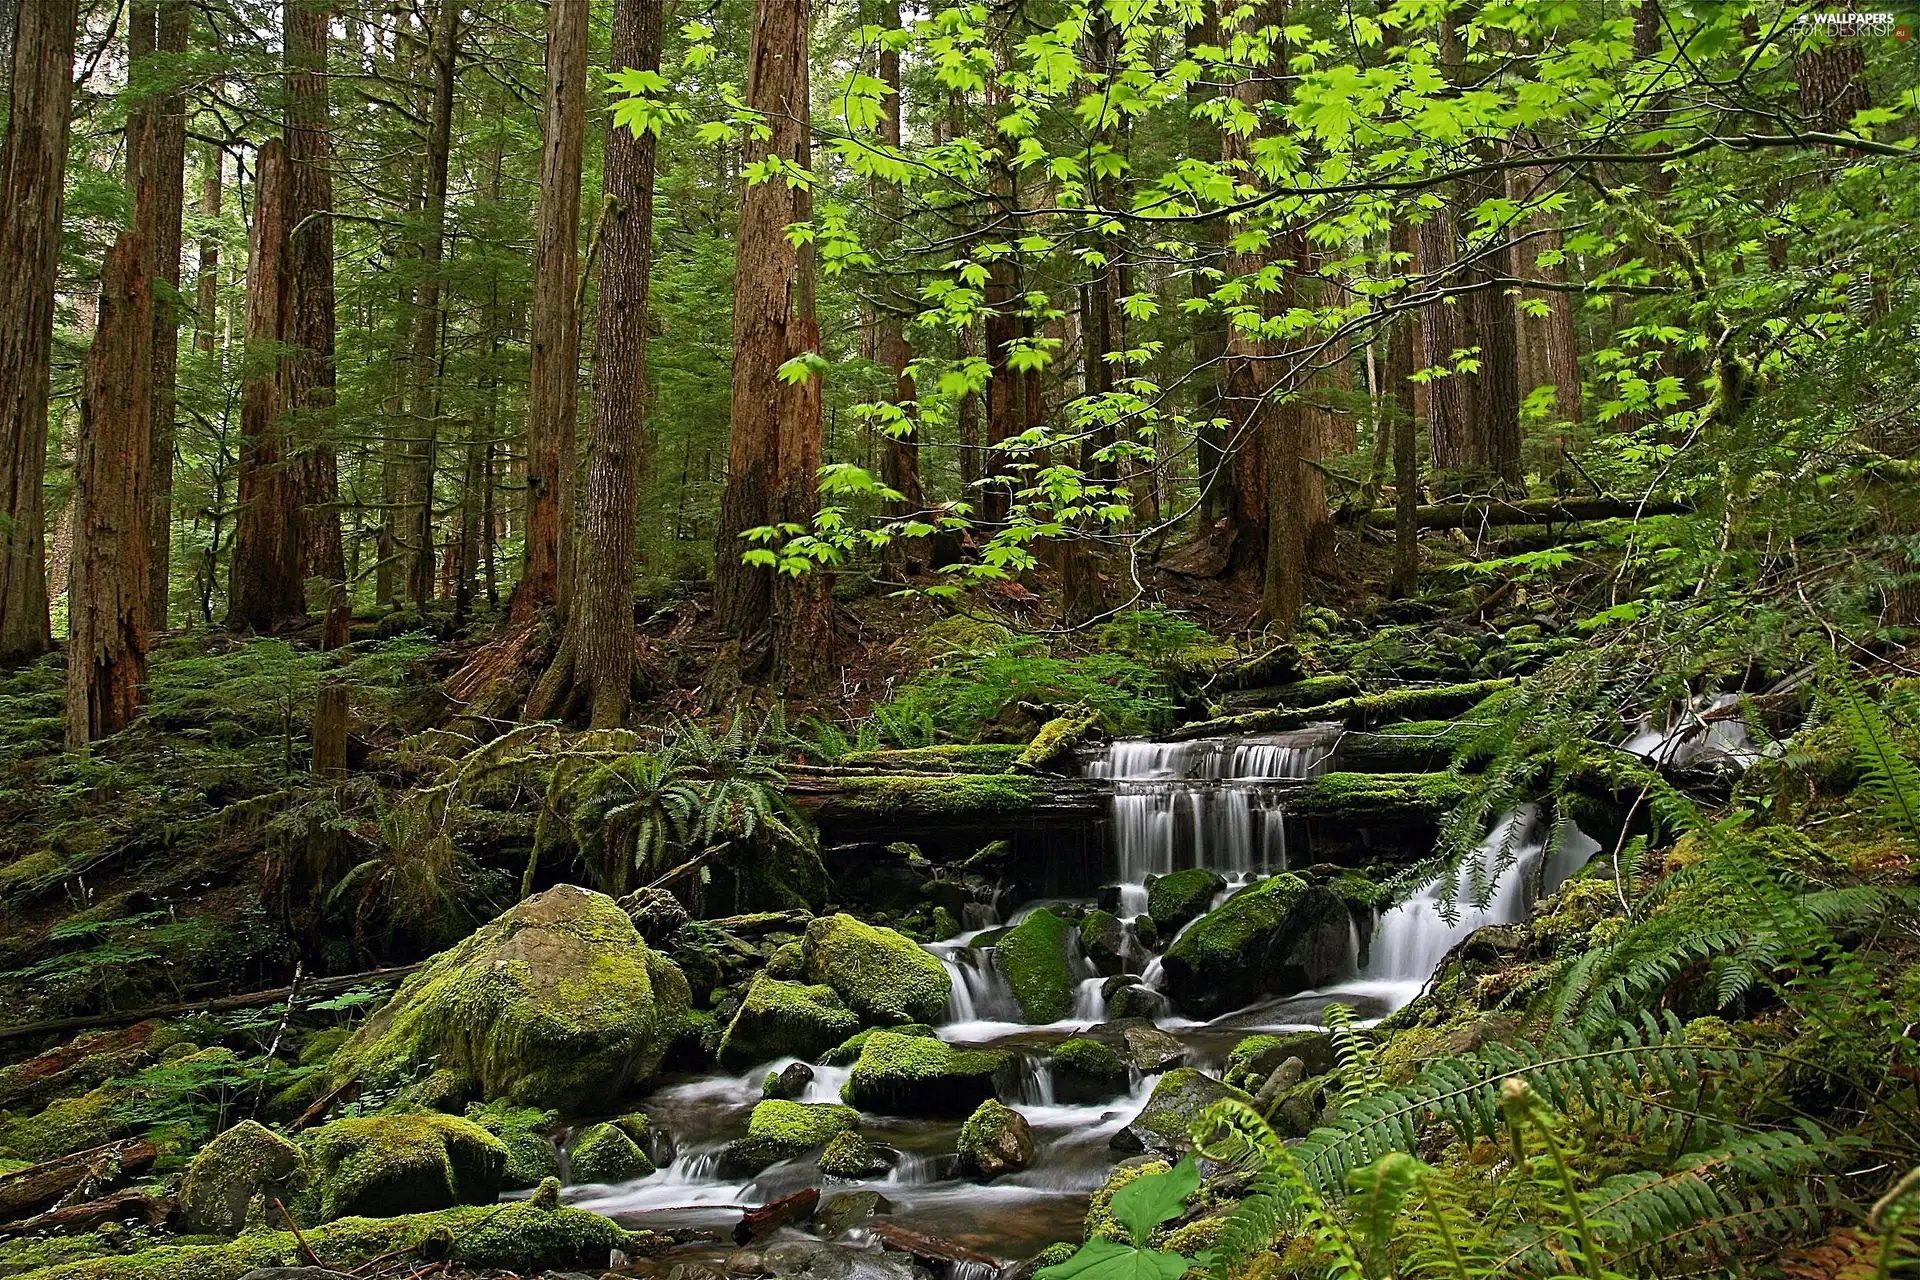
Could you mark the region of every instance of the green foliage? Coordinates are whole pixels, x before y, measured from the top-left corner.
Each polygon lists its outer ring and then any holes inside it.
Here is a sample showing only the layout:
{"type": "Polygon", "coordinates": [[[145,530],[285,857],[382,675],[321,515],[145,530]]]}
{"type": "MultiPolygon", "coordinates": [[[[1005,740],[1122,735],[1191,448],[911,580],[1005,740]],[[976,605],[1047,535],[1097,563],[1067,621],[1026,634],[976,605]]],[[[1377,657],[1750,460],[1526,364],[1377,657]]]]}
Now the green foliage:
{"type": "Polygon", "coordinates": [[[1150,1238],[1162,1223],[1184,1212],[1188,1198],[1200,1187],[1200,1176],[1192,1157],[1187,1157],[1169,1171],[1138,1176],[1113,1195],[1108,1208],[1126,1229],[1130,1243],[1101,1238],[1090,1239],[1068,1259],[1039,1269],[1040,1280],[1177,1280],[1191,1265],[1187,1258],[1150,1247],[1150,1238]]]}

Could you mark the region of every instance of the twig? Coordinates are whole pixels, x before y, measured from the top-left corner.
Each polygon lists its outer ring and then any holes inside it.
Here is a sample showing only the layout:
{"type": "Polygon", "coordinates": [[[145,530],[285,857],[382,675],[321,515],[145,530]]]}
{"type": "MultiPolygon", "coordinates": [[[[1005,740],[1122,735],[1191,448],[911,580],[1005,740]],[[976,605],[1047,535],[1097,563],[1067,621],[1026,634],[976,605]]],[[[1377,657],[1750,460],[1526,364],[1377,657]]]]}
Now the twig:
{"type": "Polygon", "coordinates": [[[311,1247],[279,1197],[274,1197],[273,1204],[280,1212],[296,1240],[297,1246],[310,1265],[321,1268],[325,1266],[311,1247]]]}

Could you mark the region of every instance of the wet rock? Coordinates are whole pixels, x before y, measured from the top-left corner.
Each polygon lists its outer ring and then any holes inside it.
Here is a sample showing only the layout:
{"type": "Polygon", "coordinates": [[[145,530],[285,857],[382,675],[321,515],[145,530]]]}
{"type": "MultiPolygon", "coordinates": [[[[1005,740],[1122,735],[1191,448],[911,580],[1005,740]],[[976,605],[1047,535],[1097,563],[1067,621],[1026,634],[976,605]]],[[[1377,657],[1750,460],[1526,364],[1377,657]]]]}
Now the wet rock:
{"type": "Polygon", "coordinates": [[[1060,1103],[1084,1105],[1093,1104],[1123,1095],[1128,1091],[1131,1077],[1127,1061],[1115,1050],[1093,1039],[1076,1036],[1057,1046],[1052,1052],[1054,1095],[1060,1103]]]}
{"type": "Polygon", "coordinates": [[[1124,923],[1108,911],[1097,908],[1083,917],[1079,929],[1082,951],[1102,975],[1114,975],[1122,973],[1126,962],[1125,954],[1127,941],[1124,923]]]}
{"type": "Polygon", "coordinates": [[[1034,1158],[1034,1141],[1028,1121],[1018,1112],[990,1098],[981,1104],[961,1127],[957,1144],[958,1165],[963,1173],[986,1180],[1027,1168],[1034,1158]]]}
{"type": "Polygon", "coordinates": [[[1510,1014],[1495,1013],[1486,1015],[1464,1026],[1453,1029],[1447,1033],[1444,1042],[1446,1053],[1455,1055],[1473,1052],[1490,1043],[1511,1044],[1518,1028],[1518,1019],[1510,1014]]]}
{"type": "Polygon", "coordinates": [[[1152,878],[1148,882],[1148,912],[1162,934],[1170,936],[1186,924],[1207,912],[1214,898],[1226,885],[1225,879],[1216,872],[1203,868],[1191,868],[1152,878]]]}
{"type": "Polygon", "coordinates": [[[1346,906],[1333,891],[1284,872],[1237,893],[1193,924],[1168,950],[1162,960],[1166,992],[1182,1010],[1198,1015],[1213,1015],[1244,1006],[1263,996],[1284,996],[1318,985],[1337,975],[1345,964],[1351,920],[1346,906]]]}
{"type": "Polygon", "coordinates": [[[1114,1149],[1147,1152],[1174,1158],[1192,1148],[1190,1132],[1193,1123],[1208,1107],[1221,1100],[1231,1098],[1250,1105],[1252,1099],[1245,1093],[1190,1067],[1180,1067],[1167,1072],[1156,1086],[1148,1102],[1131,1122],[1116,1134],[1111,1143],[1114,1149]]]}
{"type": "Polygon", "coordinates": [[[1462,959],[1473,962],[1487,964],[1516,956],[1526,951],[1530,943],[1528,933],[1524,927],[1515,925],[1488,925],[1472,932],[1460,945],[1458,953],[1462,959]]]}
{"type": "Polygon", "coordinates": [[[723,1066],[737,1068],[785,1056],[813,1058],[846,1039],[859,1029],[860,1018],[844,1004],[833,988],[823,985],[806,986],[780,981],[763,974],[756,975],[722,1039],[718,1058],[723,1066]]]}
{"type": "Polygon", "coordinates": [[[996,944],[999,967],[1029,1023],[1043,1023],[1061,1020],[1071,1012],[1078,980],[1071,963],[1069,949],[1069,927],[1065,919],[1050,908],[1041,908],[1007,931],[996,944]]]}
{"type": "Polygon", "coordinates": [[[1156,1073],[1186,1061],[1187,1049],[1177,1038],[1157,1027],[1145,1017],[1127,1017],[1098,1024],[1087,1033],[1092,1037],[1119,1047],[1132,1066],[1146,1074],[1156,1073]]]}
{"type": "Polygon", "coordinates": [[[843,1090],[844,1100],[861,1110],[909,1116],[965,1116],[995,1092],[995,1077],[1011,1067],[1011,1055],[1001,1050],[959,1050],[939,1040],[880,1031],[868,1038],[843,1090]]]}
{"type": "Polygon", "coordinates": [[[769,1073],[762,1087],[763,1098],[794,1100],[800,1097],[814,1077],[814,1071],[807,1063],[794,1062],[777,1072],[769,1073]]]}
{"type": "Polygon", "coordinates": [[[234,1234],[245,1224],[248,1204],[257,1195],[288,1201],[307,1184],[310,1174],[307,1157],[299,1147],[252,1120],[244,1120],[225,1131],[198,1152],[188,1164],[179,1193],[184,1223],[193,1231],[234,1234]]]}
{"type": "Polygon", "coordinates": [[[355,1216],[384,1217],[494,1201],[500,1192],[507,1156],[506,1144],[471,1121],[435,1113],[372,1116],[335,1121],[316,1132],[311,1149],[321,1188],[321,1217],[326,1220],[355,1216]]]}
{"type": "Polygon", "coordinates": [[[472,1083],[471,1096],[582,1111],[609,1107],[634,1083],[654,1073],[690,1007],[688,981],[674,964],[649,948],[626,913],[611,898],[571,885],[560,885],[515,906],[455,946],[430,960],[335,1055],[328,1072],[335,1086],[357,1076],[370,1089],[404,1082],[429,1062],[472,1083]]]}
{"type": "Polygon", "coordinates": [[[820,1055],[816,1060],[825,1066],[848,1066],[858,1061],[867,1041],[882,1030],[890,1034],[931,1038],[938,1038],[932,1027],[926,1024],[907,1024],[895,1027],[868,1029],[855,1034],[834,1048],[820,1055]]]}
{"type": "Polygon", "coordinates": [[[859,1116],[852,1108],[836,1104],[809,1104],[780,1100],[764,1100],[754,1107],[746,1136],[729,1144],[722,1155],[721,1165],[729,1174],[754,1173],[778,1161],[796,1158],[825,1145],[839,1135],[857,1127],[859,1116]]]}
{"type": "Polygon", "coordinates": [[[502,1182],[503,1189],[522,1189],[535,1187],[547,1177],[556,1177],[561,1173],[557,1151],[549,1132],[557,1118],[557,1112],[535,1108],[517,1107],[501,1099],[483,1106],[476,1104],[466,1108],[466,1117],[503,1141],[509,1151],[502,1182]]]}
{"type": "Polygon", "coordinates": [[[830,1236],[838,1235],[869,1220],[875,1215],[892,1213],[892,1204],[884,1195],[872,1190],[839,1193],[826,1201],[817,1216],[822,1228],[830,1236]]]}
{"type": "Polygon", "coordinates": [[[1286,1139],[1304,1138],[1320,1125],[1331,1091],[1338,1085],[1334,1076],[1320,1075],[1301,1080],[1278,1092],[1267,1107],[1268,1122],[1277,1134],[1286,1139]]]}
{"type": "Polygon", "coordinates": [[[951,992],[951,981],[941,963],[909,939],[892,930],[868,925],[847,915],[839,914],[815,920],[808,928],[804,943],[804,974],[809,982],[830,986],[867,1025],[888,1025],[933,1022],[943,1013],[951,992]]]}
{"type": "Polygon", "coordinates": [[[775,947],[769,956],[766,969],[770,976],[784,980],[794,980],[800,978],[804,971],[804,947],[797,941],[791,941],[775,947]]]}
{"type": "Polygon", "coordinates": [[[735,1250],[727,1256],[723,1263],[726,1275],[730,1277],[751,1277],[769,1274],[764,1252],[757,1249],[743,1248],[735,1250]]]}
{"type": "Polygon", "coordinates": [[[1122,983],[1107,999],[1107,1012],[1115,1018],[1152,1020],[1171,1011],[1171,1004],[1162,993],[1136,983],[1122,983]]]}
{"type": "Polygon", "coordinates": [[[787,1240],[769,1246],[764,1253],[769,1272],[783,1280],[849,1280],[853,1273],[853,1261],[845,1250],[823,1242],[787,1240]]]}
{"type": "Polygon", "coordinates": [[[569,1166],[573,1182],[587,1184],[607,1184],[624,1182],[649,1175],[655,1171],[655,1166],[640,1145],[625,1129],[612,1122],[589,1126],[576,1140],[570,1153],[569,1166]]]}
{"type": "Polygon", "coordinates": [[[1098,886],[1095,895],[1096,906],[1101,910],[1117,914],[1120,908],[1123,889],[1122,885],[1115,883],[1098,886]]]}
{"type": "Polygon", "coordinates": [[[1303,1031],[1282,1035],[1263,1034],[1244,1037],[1230,1053],[1222,1074],[1224,1082],[1248,1091],[1257,1091],[1275,1068],[1291,1057],[1301,1058],[1306,1075],[1320,1075],[1332,1071],[1335,1064],[1335,1052],[1331,1037],[1322,1032],[1303,1031]]]}
{"type": "Polygon", "coordinates": [[[657,888],[643,888],[618,899],[618,904],[628,915],[641,937],[651,945],[660,946],[673,936],[689,917],[685,908],[671,892],[657,888]]]}
{"type": "Polygon", "coordinates": [[[287,1267],[258,1267],[241,1274],[240,1280],[341,1280],[347,1273],[323,1267],[309,1266],[291,1266],[287,1267]]]}
{"type": "Polygon", "coordinates": [[[818,1163],[821,1172],[826,1175],[850,1179],[860,1179],[869,1176],[882,1166],[871,1145],[857,1132],[849,1130],[834,1137],[824,1149],[818,1163]]]}

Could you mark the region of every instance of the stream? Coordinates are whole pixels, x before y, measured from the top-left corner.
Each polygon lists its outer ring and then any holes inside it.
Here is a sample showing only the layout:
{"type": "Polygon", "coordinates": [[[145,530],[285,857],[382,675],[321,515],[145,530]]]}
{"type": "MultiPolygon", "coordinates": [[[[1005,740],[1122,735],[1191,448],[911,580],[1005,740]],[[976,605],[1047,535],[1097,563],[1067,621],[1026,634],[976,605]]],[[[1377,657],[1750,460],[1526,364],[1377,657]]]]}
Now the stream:
{"type": "MultiPolygon", "coordinates": [[[[952,1044],[1011,1049],[1021,1067],[1016,1093],[1003,1099],[1028,1118],[1037,1151],[1031,1167],[985,1184],[954,1177],[950,1165],[960,1122],[864,1114],[860,1129],[893,1164],[886,1176],[858,1183],[827,1179],[822,1197],[864,1188],[880,1192],[893,1206],[888,1221],[1007,1259],[1026,1258],[1054,1240],[1077,1239],[1088,1199],[1123,1156],[1109,1142],[1142,1108],[1160,1077],[1134,1071],[1130,1095],[1093,1106],[1055,1102],[1046,1048],[1107,1018],[1102,979],[1082,957],[1074,1010],[1057,1024],[1027,1025],[997,965],[994,948],[969,945],[980,932],[1019,920],[1045,902],[1026,903],[1002,920],[987,903],[971,906],[962,934],[926,946],[947,968],[954,986],[939,1036],[952,1044]]],[[[1111,826],[1119,915],[1128,929],[1127,966],[1141,986],[1155,987],[1160,962],[1133,931],[1146,906],[1146,878],[1190,867],[1210,868],[1228,880],[1215,905],[1251,880],[1289,868],[1288,790],[1326,769],[1339,736],[1336,728],[1246,738],[1174,743],[1116,741],[1084,769],[1113,786],[1111,826]]],[[[1156,1023],[1186,1046],[1188,1064],[1215,1072],[1246,1034],[1319,1028],[1326,1004],[1340,1000],[1366,1021],[1381,1018],[1414,999],[1452,945],[1483,925],[1522,921],[1531,902],[1581,867],[1600,846],[1570,824],[1551,831],[1536,807],[1524,806],[1501,816],[1458,873],[1458,911],[1444,914],[1437,880],[1375,918],[1369,941],[1354,927],[1347,975],[1320,989],[1256,1004],[1204,1022],[1187,1018],[1162,997],[1156,1023]]],[[[624,1185],[569,1187],[567,1200],[636,1227],[707,1228],[725,1238],[743,1209],[823,1183],[811,1157],[775,1165],[746,1180],[718,1175],[719,1154],[728,1141],[742,1135],[767,1073],[796,1060],[787,1058],[738,1073],[666,1080],[639,1105],[675,1138],[675,1154],[656,1174],[624,1185]]],[[[818,1066],[801,1102],[835,1102],[851,1068],[818,1066]]],[[[721,1265],[728,1248],[677,1249],[672,1258],[721,1265]]],[[[813,1238],[784,1227],[756,1248],[784,1239],[798,1249],[813,1238]]],[[[788,1269],[820,1275],[812,1263],[788,1269]]]]}

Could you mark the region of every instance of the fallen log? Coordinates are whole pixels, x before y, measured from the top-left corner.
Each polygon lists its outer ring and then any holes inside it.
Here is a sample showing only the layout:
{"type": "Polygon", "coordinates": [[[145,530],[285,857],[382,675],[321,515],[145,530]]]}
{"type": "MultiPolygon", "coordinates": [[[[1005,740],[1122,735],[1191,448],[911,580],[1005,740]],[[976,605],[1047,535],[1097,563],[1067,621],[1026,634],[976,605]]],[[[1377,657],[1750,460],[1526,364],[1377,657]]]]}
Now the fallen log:
{"type": "MultiPolygon", "coordinates": [[[[288,999],[296,990],[291,985],[230,996],[188,1001],[130,1011],[80,1016],[0,1028],[0,1041],[37,1035],[132,1024],[150,1019],[197,1013],[213,1013],[260,1006],[288,999]]],[[[407,976],[422,966],[416,963],[327,978],[303,981],[298,989],[303,996],[317,996],[341,993],[361,984],[407,976]]]]}
{"type": "Polygon", "coordinates": [[[1184,741],[1215,736],[1269,732],[1299,728],[1321,722],[1336,722],[1351,730],[1363,730],[1400,721],[1446,717],[1460,714],[1490,695],[1513,686],[1515,681],[1507,677],[1454,685],[1400,688],[1377,694],[1361,695],[1305,707],[1267,709],[1190,723],[1163,736],[1163,741],[1184,741]]]}
{"type": "Polygon", "coordinates": [[[738,1245],[743,1246],[781,1226],[811,1218],[818,1204],[820,1196],[818,1188],[809,1188],[802,1191],[747,1211],[733,1230],[733,1240],[738,1245]]]}
{"type": "MultiPolygon", "coordinates": [[[[1487,500],[1421,505],[1415,509],[1415,526],[1422,530],[1469,529],[1525,525],[1557,524],[1612,519],[1633,519],[1651,516],[1691,514],[1693,505],[1680,501],[1606,497],[1586,498],[1530,498],[1510,500],[1487,500]]],[[[1395,526],[1396,509],[1384,507],[1366,510],[1363,523],[1371,527],[1391,529],[1395,526]]]]}
{"type": "Polygon", "coordinates": [[[290,1133],[300,1132],[322,1119],[332,1107],[343,1101],[349,1101],[358,1096],[361,1085],[360,1077],[356,1074],[317,1099],[302,1112],[286,1129],[290,1133]]]}
{"type": "Polygon", "coordinates": [[[20,1236],[51,1230],[87,1231],[104,1223],[138,1217],[151,1227],[163,1225],[173,1213],[175,1202],[170,1198],[156,1198],[136,1189],[126,1189],[105,1197],[55,1209],[24,1220],[0,1226],[0,1236],[20,1236]]]}
{"type": "Polygon", "coordinates": [[[91,1181],[139,1172],[152,1164],[158,1155],[156,1145],[143,1137],[109,1143],[27,1167],[0,1177],[0,1223],[8,1223],[48,1210],[91,1181]]]}
{"type": "Polygon", "coordinates": [[[134,1053],[147,1047],[158,1025],[149,1021],[118,1030],[71,1040],[6,1069],[4,1084],[0,1084],[0,1110],[18,1111],[39,1101],[68,1081],[94,1057],[101,1054],[120,1055],[134,1053]]]}
{"type": "Polygon", "coordinates": [[[1002,1260],[949,1240],[920,1233],[889,1223],[875,1223],[868,1226],[871,1233],[885,1248],[904,1253],[921,1262],[972,1263],[998,1268],[1004,1265],[1002,1260]]]}

